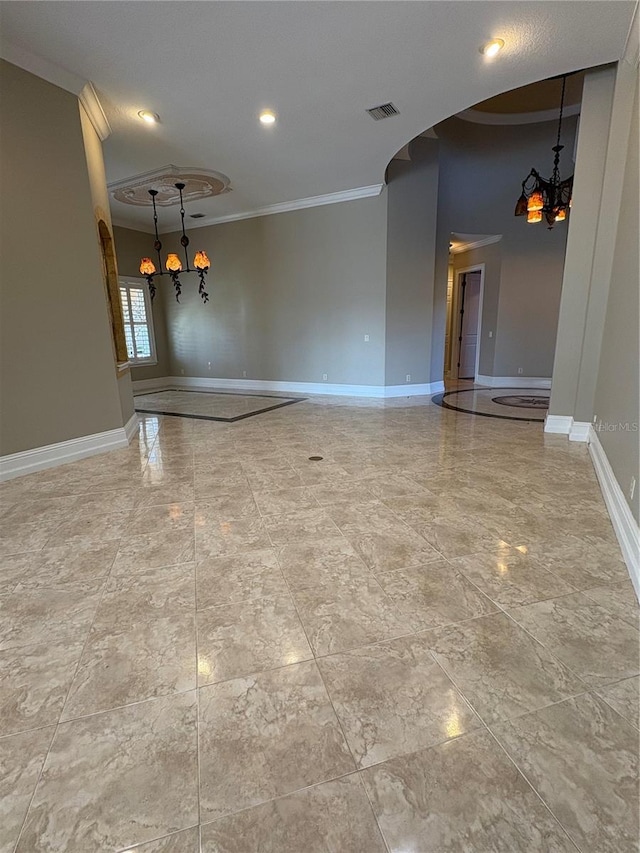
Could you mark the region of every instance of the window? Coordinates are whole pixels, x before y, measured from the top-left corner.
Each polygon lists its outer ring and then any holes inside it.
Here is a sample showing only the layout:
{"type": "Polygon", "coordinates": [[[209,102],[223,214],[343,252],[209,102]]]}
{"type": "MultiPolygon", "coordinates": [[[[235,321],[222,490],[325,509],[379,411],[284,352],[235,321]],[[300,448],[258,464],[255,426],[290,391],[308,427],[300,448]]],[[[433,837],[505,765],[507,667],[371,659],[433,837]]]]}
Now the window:
{"type": "Polygon", "coordinates": [[[126,344],[129,361],[133,364],[156,364],[156,358],[152,315],[149,295],[146,284],[120,280],[120,294],[122,309],[126,344]]]}

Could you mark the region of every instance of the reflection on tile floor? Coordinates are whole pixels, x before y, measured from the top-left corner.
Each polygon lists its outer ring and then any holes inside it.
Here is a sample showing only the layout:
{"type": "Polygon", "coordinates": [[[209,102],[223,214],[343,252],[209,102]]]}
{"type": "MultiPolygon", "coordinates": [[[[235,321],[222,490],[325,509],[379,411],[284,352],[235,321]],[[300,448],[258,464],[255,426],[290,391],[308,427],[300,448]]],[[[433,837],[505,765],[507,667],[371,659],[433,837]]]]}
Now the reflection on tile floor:
{"type": "Polygon", "coordinates": [[[0,852],[138,851],[145,853],[479,853],[485,851],[631,853],[637,842],[637,755],[640,682],[638,608],[585,446],[543,433],[539,424],[472,417],[435,407],[427,398],[382,401],[316,398],[231,424],[146,414],[132,447],[14,480],[0,486],[0,852]]]}

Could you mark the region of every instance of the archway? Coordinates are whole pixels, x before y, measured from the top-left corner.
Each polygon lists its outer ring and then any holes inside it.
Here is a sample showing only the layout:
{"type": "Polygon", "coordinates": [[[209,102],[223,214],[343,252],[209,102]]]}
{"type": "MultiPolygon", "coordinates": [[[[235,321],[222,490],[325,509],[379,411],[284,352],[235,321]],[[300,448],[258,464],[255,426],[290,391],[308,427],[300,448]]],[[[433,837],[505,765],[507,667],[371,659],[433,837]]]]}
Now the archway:
{"type": "Polygon", "coordinates": [[[109,313],[116,360],[118,364],[127,363],[128,355],[124,331],[124,327],[114,246],[110,231],[105,221],[101,219],[98,223],[98,228],[103,264],[104,275],[108,301],[109,313]]]}

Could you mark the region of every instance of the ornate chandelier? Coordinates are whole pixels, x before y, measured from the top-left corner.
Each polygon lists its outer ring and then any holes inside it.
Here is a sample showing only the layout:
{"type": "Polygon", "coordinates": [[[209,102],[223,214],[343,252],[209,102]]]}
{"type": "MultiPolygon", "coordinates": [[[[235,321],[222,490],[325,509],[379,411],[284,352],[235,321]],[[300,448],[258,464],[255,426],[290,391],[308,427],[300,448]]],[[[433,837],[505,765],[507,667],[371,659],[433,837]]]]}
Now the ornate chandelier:
{"type": "Polygon", "coordinates": [[[537,223],[545,219],[550,230],[556,222],[565,220],[570,209],[573,183],[573,175],[562,181],[559,169],[560,153],[565,147],[560,143],[566,83],[566,74],[562,78],[562,87],[556,145],[552,149],[554,153],[553,169],[551,177],[547,180],[542,177],[536,169],[532,168],[529,174],[522,183],[522,193],[516,205],[515,216],[526,216],[529,223],[537,223]]]}
{"type": "Polygon", "coordinates": [[[190,268],[187,249],[190,242],[185,230],[183,197],[184,183],[179,182],[174,185],[179,192],[182,233],[180,240],[183,250],[186,264],[184,268],[177,253],[168,253],[164,268],[160,254],[162,247],[158,232],[158,218],[155,198],[158,194],[157,190],[152,189],[148,191],[152,199],[155,234],[154,248],[157,254],[159,271],[150,257],[141,258],[140,271],[147,281],[152,301],[155,296],[156,288],[154,280],[156,276],[170,275],[176,292],[176,301],[180,301],[181,289],[182,285],[179,279],[179,273],[197,272],[200,280],[199,287],[199,293],[204,302],[208,302],[209,296],[205,289],[205,277],[210,267],[210,262],[205,252],[201,250],[196,252],[194,259],[194,269],[190,268]]]}

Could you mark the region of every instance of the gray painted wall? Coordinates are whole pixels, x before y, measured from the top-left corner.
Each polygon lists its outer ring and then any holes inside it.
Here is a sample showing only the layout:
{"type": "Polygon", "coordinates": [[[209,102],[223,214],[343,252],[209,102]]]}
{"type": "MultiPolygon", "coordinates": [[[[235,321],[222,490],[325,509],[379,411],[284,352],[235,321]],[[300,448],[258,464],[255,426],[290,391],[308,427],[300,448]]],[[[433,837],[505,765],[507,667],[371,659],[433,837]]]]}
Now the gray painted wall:
{"type": "MultiPolygon", "coordinates": [[[[383,196],[191,230],[191,250],[204,249],[213,263],[208,279],[209,304],[202,305],[193,276],[185,277],[182,302],[178,306],[166,281],[160,282],[167,330],[170,375],[234,378],[271,380],[321,382],[325,372],[329,383],[384,385],[387,199],[383,196]]],[[[177,234],[163,236],[165,251],[179,247],[177,234]]],[[[118,231],[117,245],[126,246],[118,231]]]]}
{"type": "MultiPolygon", "coordinates": [[[[556,336],[567,228],[559,223],[551,232],[543,224],[531,225],[513,215],[522,181],[533,165],[544,174],[551,169],[556,122],[511,126],[479,125],[453,118],[437,126],[440,156],[440,178],[431,360],[431,382],[442,378],[446,311],[446,294],[448,247],[451,232],[503,235],[500,245],[501,262],[498,315],[495,330],[495,350],[490,375],[515,376],[521,366],[524,376],[551,376],[556,336]]],[[[576,118],[571,116],[564,123],[562,175],[572,173],[576,118]]]]}
{"type": "MultiPolygon", "coordinates": [[[[139,267],[141,258],[153,255],[153,235],[131,229],[115,226],[113,230],[114,243],[117,257],[119,275],[140,279],[139,267]]],[[[169,368],[169,346],[167,338],[166,323],[164,308],[164,299],[157,295],[152,304],[152,308],[156,348],[157,364],[131,368],[131,377],[133,381],[164,377],[170,375],[169,368]]]]}
{"type": "Polygon", "coordinates": [[[635,499],[630,499],[631,477],[640,480],[640,449],[638,427],[640,416],[640,366],[639,337],[640,308],[639,299],[640,285],[639,244],[640,224],[638,198],[638,189],[640,185],[638,131],[640,120],[638,105],[638,82],[636,73],[635,97],[624,171],[624,185],[617,228],[613,266],[607,305],[595,396],[594,413],[597,418],[599,439],[636,520],[640,522],[640,485],[636,485],[635,499]]]}
{"type": "MultiPolygon", "coordinates": [[[[590,285],[602,192],[602,177],[604,173],[611,120],[611,113],[616,77],[616,68],[608,67],[590,72],[585,76],[574,180],[573,207],[570,217],[559,319],[557,348],[553,373],[553,382],[549,413],[556,415],[575,415],[577,394],[590,293],[590,285]]],[[[599,308],[600,323],[604,323],[604,308],[599,308]]],[[[592,413],[586,413],[586,419],[590,421],[592,413]]]]}
{"type": "Polygon", "coordinates": [[[77,98],[72,95],[4,61],[0,94],[1,198],[2,275],[0,279],[0,454],[5,455],[120,427],[123,423],[113,352],[100,254],[77,98]],[[37,230],[34,235],[34,201],[37,197],[37,230]]]}
{"type": "Polygon", "coordinates": [[[411,375],[411,383],[428,383],[431,346],[430,335],[432,320],[436,224],[438,197],[438,141],[420,138],[411,147],[412,162],[393,161],[388,170],[387,275],[386,294],[386,352],[385,385],[406,384],[406,376],[411,375]]]}
{"type": "MultiPolygon", "coordinates": [[[[387,188],[380,197],[195,229],[191,231],[192,249],[205,248],[214,263],[209,278],[211,302],[203,307],[192,284],[185,287],[181,305],[175,304],[169,282],[162,281],[154,310],[159,364],[133,370],[134,380],[169,375],[255,379],[321,382],[325,372],[329,383],[388,385],[425,382],[442,380],[449,232],[504,233],[499,250],[493,251],[484,327],[495,332],[490,342],[482,341],[481,370],[490,375],[511,375],[550,376],[554,350],[566,229],[529,226],[512,216],[521,181],[533,163],[541,167],[551,163],[554,123],[513,127],[480,126],[454,119],[439,125],[440,140],[418,139],[411,146],[412,161],[390,164],[387,188]]],[[[118,228],[115,233],[121,275],[136,275],[141,254],[149,254],[150,236],[118,228]]],[[[572,152],[575,120],[569,119],[565,136],[567,152],[572,152]]],[[[163,237],[164,251],[179,249],[177,233],[163,237]]],[[[566,157],[565,170],[572,169],[571,158],[566,157]]]]}

